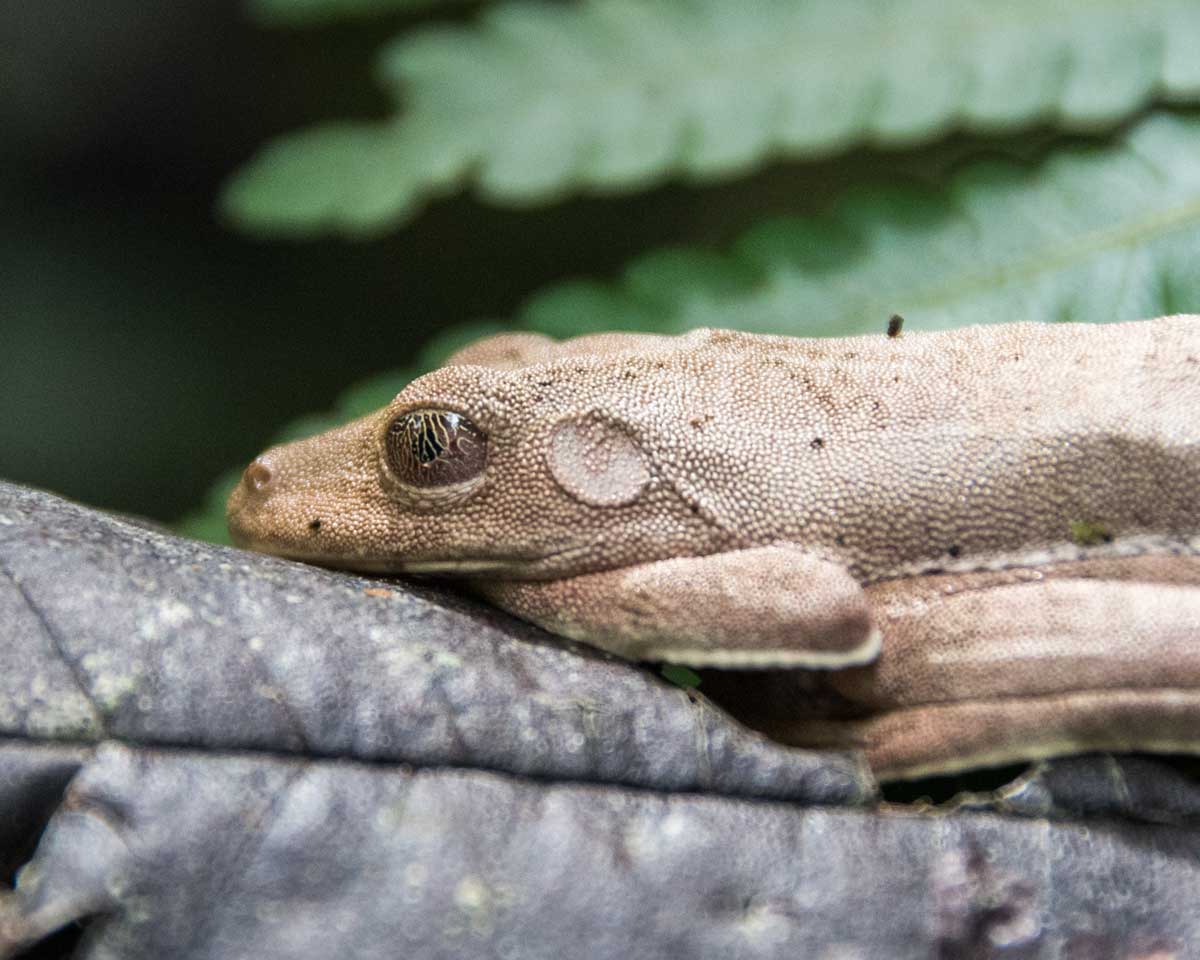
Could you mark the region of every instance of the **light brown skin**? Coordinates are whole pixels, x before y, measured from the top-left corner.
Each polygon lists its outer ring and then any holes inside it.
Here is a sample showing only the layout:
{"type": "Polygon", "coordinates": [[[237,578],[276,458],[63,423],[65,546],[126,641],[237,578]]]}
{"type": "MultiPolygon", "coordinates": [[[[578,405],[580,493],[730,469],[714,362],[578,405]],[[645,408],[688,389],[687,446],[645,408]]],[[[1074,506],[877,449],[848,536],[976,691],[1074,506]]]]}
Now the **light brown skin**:
{"type": "Polygon", "coordinates": [[[1013,324],[928,334],[809,341],[703,329],[678,338],[613,333],[557,343],[530,333],[494,337],[470,346],[409,386],[386,408],[336,431],[270,450],[252,464],[229,502],[230,531],[244,546],[336,567],[461,575],[499,606],[559,633],[632,657],[721,666],[846,668],[828,679],[870,717],[828,725],[761,717],[758,725],[798,744],[827,736],[862,743],[883,776],[913,775],[1090,747],[1200,750],[1200,363],[1200,317],[1180,316],[1115,326],[1013,324]],[[453,412],[478,430],[440,418],[404,418],[414,410],[453,412]]]}

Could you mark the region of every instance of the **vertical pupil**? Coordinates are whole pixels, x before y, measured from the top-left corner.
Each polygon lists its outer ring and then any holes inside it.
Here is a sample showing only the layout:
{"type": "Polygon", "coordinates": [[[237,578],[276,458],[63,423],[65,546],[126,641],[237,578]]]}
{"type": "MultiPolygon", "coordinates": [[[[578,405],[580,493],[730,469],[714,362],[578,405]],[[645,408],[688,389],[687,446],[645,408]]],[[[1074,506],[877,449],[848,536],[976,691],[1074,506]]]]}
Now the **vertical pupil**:
{"type": "Polygon", "coordinates": [[[457,415],[448,413],[438,414],[427,413],[414,418],[417,422],[411,436],[411,447],[414,458],[421,464],[428,464],[434,462],[449,449],[453,440],[453,435],[459,419],[457,415]]]}
{"type": "Polygon", "coordinates": [[[422,430],[414,440],[414,455],[420,463],[429,463],[437,459],[443,448],[435,435],[431,431],[422,430]]]}
{"type": "Polygon", "coordinates": [[[481,475],[487,461],[487,436],[469,420],[456,413],[442,410],[415,410],[397,417],[389,427],[386,448],[388,460],[396,475],[407,482],[423,486],[436,486],[460,482],[481,475]]]}

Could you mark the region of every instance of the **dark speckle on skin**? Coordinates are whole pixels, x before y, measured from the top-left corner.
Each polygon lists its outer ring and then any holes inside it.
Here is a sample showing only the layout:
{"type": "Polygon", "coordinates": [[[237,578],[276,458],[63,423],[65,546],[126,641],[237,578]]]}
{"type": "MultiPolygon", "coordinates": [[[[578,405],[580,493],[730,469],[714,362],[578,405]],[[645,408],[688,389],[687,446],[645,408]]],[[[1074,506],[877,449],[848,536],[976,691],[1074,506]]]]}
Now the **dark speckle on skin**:
{"type": "Polygon", "coordinates": [[[817,437],[810,441],[810,447],[813,449],[819,449],[823,448],[825,443],[824,439],[820,437],[817,437]]]}
{"type": "Polygon", "coordinates": [[[950,557],[955,558],[959,557],[961,553],[961,547],[957,544],[951,544],[947,549],[947,553],[950,557]]]}
{"type": "Polygon", "coordinates": [[[315,518],[309,522],[308,526],[309,530],[315,532],[319,531],[322,525],[322,521],[318,518],[315,518]]]}

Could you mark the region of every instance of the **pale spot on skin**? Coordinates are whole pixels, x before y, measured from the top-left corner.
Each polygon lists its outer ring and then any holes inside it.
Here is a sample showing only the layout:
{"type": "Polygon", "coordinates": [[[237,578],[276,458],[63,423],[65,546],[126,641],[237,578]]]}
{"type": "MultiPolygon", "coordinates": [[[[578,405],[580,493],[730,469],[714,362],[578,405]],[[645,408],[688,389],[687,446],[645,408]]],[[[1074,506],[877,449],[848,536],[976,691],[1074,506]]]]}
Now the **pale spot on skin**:
{"type": "Polygon", "coordinates": [[[626,430],[595,415],[561,422],[554,430],[547,459],[550,472],[563,490],[584,503],[602,507],[611,507],[631,503],[639,497],[651,478],[645,456],[636,441],[626,430]]]}

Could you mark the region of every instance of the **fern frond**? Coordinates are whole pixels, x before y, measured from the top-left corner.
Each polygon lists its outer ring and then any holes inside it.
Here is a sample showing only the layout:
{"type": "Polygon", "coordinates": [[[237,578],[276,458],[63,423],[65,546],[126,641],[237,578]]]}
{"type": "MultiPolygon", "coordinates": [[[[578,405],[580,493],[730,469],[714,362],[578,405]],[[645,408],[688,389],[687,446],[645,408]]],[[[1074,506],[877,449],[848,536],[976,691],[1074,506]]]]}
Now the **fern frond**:
{"type": "Polygon", "coordinates": [[[394,123],[301,133],[267,148],[235,179],[226,196],[226,210],[246,228],[301,233],[331,230],[352,234],[375,231],[410,217],[430,198],[472,182],[487,199],[514,205],[542,204],[575,190],[628,191],[677,175],[705,181],[745,174],[775,157],[805,158],[834,153],[861,142],[898,146],[928,141],[956,127],[991,133],[1047,123],[1069,130],[1097,131],[1119,124],[1156,96],[1185,103],[1200,100],[1200,5],[1193,0],[1055,0],[963,0],[955,5],[933,0],[585,0],[580,4],[510,3],[488,7],[472,26],[428,28],[405,37],[383,56],[381,74],[405,108],[394,123]],[[286,182],[302,173],[303,190],[286,182]]]}
{"type": "Polygon", "coordinates": [[[1200,309],[1200,120],[1164,113],[1147,118],[1112,145],[1065,148],[1035,166],[992,158],[969,165],[944,188],[859,189],[842,198],[828,218],[784,217],[762,223],[743,235],[725,256],[694,249],[664,249],[634,261],[616,285],[583,282],[561,285],[534,298],[519,312],[518,325],[560,337],[604,329],[640,329],[671,333],[706,325],[801,336],[881,332],[892,312],[905,316],[905,329],[930,329],[1021,320],[1106,322],[1200,309]]]}

